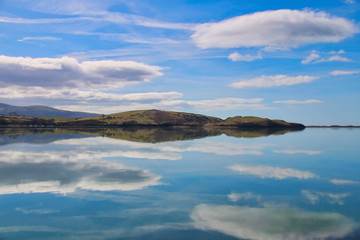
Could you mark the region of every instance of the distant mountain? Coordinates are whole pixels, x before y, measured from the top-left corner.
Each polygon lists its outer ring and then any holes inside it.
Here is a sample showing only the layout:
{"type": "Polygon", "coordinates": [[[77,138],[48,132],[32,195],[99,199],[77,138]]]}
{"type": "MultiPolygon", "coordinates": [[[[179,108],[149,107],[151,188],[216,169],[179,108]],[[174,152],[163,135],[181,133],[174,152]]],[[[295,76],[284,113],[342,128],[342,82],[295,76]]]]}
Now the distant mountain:
{"type": "Polygon", "coordinates": [[[0,103],[0,115],[18,116],[33,117],[54,117],[75,118],[92,117],[99,116],[100,114],[81,112],[77,112],[61,110],[45,106],[38,105],[34,106],[16,106],[0,103]]]}

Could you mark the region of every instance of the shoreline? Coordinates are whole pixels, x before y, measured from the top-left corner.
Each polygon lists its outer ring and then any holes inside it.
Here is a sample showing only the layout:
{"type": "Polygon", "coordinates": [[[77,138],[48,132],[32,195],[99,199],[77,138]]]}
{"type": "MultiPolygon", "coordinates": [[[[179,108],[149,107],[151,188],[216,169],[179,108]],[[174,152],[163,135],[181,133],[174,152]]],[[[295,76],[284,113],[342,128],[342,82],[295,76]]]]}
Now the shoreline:
{"type": "Polygon", "coordinates": [[[347,126],[335,125],[324,126],[320,125],[318,126],[312,125],[308,126],[305,126],[305,128],[360,128],[360,126],[356,126],[350,125],[347,126]]]}

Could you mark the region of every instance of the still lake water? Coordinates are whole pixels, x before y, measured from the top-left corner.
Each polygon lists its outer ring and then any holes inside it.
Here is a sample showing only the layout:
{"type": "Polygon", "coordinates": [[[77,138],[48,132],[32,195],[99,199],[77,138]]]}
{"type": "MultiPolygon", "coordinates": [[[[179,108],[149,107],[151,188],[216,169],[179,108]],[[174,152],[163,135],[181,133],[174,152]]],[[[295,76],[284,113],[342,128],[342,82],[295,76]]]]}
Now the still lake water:
{"type": "Polygon", "coordinates": [[[2,129],[0,139],[0,239],[207,239],[251,239],[255,240],[314,239],[360,239],[360,129],[308,129],[299,132],[279,133],[272,134],[261,132],[231,133],[226,134],[213,133],[209,135],[201,131],[165,131],[133,129],[129,131],[117,130],[86,131],[50,130],[2,129]]]}

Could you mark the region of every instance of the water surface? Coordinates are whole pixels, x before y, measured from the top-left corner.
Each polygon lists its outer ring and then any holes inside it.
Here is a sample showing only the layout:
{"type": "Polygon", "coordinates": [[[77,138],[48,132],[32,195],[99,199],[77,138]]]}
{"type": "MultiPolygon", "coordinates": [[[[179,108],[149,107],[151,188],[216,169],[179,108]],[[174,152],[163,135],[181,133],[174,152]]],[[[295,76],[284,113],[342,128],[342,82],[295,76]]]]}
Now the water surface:
{"type": "Polygon", "coordinates": [[[144,129],[91,129],[63,130],[0,129],[0,239],[244,239],[265,240],[300,239],[360,239],[359,225],[360,221],[360,129],[308,129],[298,132],[270,131],[221,131],[198,129],[188,130],[144,129]]]}

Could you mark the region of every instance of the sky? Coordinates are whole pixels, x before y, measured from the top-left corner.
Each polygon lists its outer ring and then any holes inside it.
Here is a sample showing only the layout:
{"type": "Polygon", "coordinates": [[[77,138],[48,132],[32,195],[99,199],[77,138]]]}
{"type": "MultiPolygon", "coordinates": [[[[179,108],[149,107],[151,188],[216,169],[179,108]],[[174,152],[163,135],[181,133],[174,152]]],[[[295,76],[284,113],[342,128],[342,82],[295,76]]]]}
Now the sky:
{"type": "Polygon", "coordinates": [[[356,0],[304,0],[300,1],[236,0],[134,0],[130,1],[116,0],[0,0],[0,102],[19,106],[44,105],[66,110],[94,112],[106,114],[132,110],[153,109],[199,113],[224,118],[237,115],[244,116],[256,116],[302,123],[308,125],[360,125],[360,23],[360,2],[356,0]]]}

